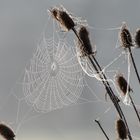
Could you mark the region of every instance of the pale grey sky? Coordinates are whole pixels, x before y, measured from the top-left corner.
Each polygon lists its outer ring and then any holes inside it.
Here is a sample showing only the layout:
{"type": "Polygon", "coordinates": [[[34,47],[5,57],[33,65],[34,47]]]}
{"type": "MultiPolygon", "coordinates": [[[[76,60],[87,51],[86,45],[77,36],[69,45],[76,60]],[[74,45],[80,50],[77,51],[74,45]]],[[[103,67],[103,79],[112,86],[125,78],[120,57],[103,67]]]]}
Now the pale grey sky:
{"type": "MultiPolygon", "coordinates": [[[[140,27],[140,19],[139,14],[140,0],[72,0],[68,1],[64,0],[0,0],[0,75],[0,104],[2,108],[0,114],[1,121],[3,121],[10,124],[13,120],[14,122],[17,115],[17,111],[18,101],[14,96],[10,96],[10,100],[6,100],[14,86],[16,87],[16,82],[22,74],[26,65],[32,57],[33,53],[37,46],[37,44],[48,18],[47,11],[50,7],[61,4],[69,11],[87,20],[89,25],[96,28],[102,28],[104,29],[114,27],[119,27],[124,20],[126,22],[134,34],[136,29],[140,27]],[[2,106],[5,102],[6,106],[2,106]]],[[[105,111],[112,104],[106,103],[87,103],[82,105],[77,105],[54,111],[48,113],[30,120],[22,124],[17,134],[17,139],[20,140],[60,140],[86,140],[84,139],[93,140],[101,140],[105,139],[99,128],[93,121],[97,117],[105,111]]],[[[102,66],[106,66],[110,62],[116,57],[117,57],[122,50],[123,49],[115,48],[118,36],[118,30],[113,31],[101,30],[95,30],[90,28],[92,42],[96,43],[97,49],[97,58],[100,62],[102,66]]],[[[111,107],[111,109],[108,113],[101,117],[101,121],[111,140],[115,140],[115,134],[114,121],[117,117],[114,107],[111,107]]],[[[137,119],[133,111],[130,107],[126,107],[122,104],[124,110],[127,116],[130,127],[134,136],[140,137],[137,119]]],[[[104,97],[105,91],[100,83],[95,79],[86,77],[88,84],[95,92],[105,102],[104,97]]],[[[132,67],[131,79],[130,81],[134,90],[134,99],[137,104],[140,105],[139,85],[132,67]]],[[[124,57],[120,60],[119,60],[107,70],[114,70],[118,69],[127,75],[127,67],[126,63],[123,63],[124,57]]],[[[140,72],[139,56],[140,50],[135,48],[134,55],[139,72],[140,72]]],[[[22,103],[25,104],[18,116],[22,116],[24,111],[28,110],[26,103],[22,103]]],[[[114,74],[109,73],[110,78],[112,78],[114,74]]],[[[34,116],[35,112],[32,112],[31,116],[34,116]]],[[[46,29],[46,32],[50,27],[49,25],[46,29]]],[[[14,130],[16,125],[14,124],[14,130]]],[[[71,31],[69,34],[72,35],[71,31]]],[[[86,90],[84,90],[85,94],[86,90]]]]}

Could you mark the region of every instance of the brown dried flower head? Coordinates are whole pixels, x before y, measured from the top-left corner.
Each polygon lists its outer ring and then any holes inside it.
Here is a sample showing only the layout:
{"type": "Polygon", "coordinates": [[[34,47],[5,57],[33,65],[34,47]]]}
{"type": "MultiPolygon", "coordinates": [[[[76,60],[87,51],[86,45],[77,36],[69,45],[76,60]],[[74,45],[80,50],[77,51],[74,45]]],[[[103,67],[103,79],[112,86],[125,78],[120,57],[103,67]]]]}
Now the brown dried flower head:
{"type": "Polygon", "coordinates": [[[117,84],[123,95],[124,97],[126,95],[127,91],[128,88],[128,92],[132,91],[132,90],[125,79],[122,74],[119,74],[115,76],[115,79],[117,84]]]}
{"type": "Polygon", "coordinates": [[[4,124],[0,124],[0,135],[2,136],[7,140],[14,140],[15,136],[15,135],[11,128],[10,128],[4,124]]]}
{"type": "Polygon", "coordinates": [[[122,27],[119,34],[120,39],[121,47],[125,48],[132,47],[133,46],[133,42],[131,34],[127,28],[127,27],[126,23],[123,23],[122,27]]]}
{"type": "Polygon", "coordinates": [[[127,139],[127,130],[125,125],[122,119],[118,119],[116,122],[116,130],[118,135],[118,139],[125,140],[123,139],[127,139]]]}
{"type": "Polygon", "coordinates": [[[135,38],[135,42],[138,48],[139,46],[140,48],[140,29],[139,27],[136,31],[135,38]]]}
{"type": "Polygon", "coordinates": [[[74,28],[75,24],[73,20],[68,13],[69,12],[67,12],[63,9],[61,8],[63,7],[59,8],[55,7],[53,8],[50,10],[49,10],[53,17],[59,22],[62,27],[66,29],[66,31],[68,31],[74,28]]]}
{"type": "Polygon", "coordinates": [[[81,56],[85,56],[90,55],[95,53],[93,52],[91,43],[90,42],[88,29],[87,31],[86,27],[82,26],[81,26],[78,33],[80,40],[81,38],[82,44],[81,43],[79,40],[79,47],[81,52],[81,56]]]}

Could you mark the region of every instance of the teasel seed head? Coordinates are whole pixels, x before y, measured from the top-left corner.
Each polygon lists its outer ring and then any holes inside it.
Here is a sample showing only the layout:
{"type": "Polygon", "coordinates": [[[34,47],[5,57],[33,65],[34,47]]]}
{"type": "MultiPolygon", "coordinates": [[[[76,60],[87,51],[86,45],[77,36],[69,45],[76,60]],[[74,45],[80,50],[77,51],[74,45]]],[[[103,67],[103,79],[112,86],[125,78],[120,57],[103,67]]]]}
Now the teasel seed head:
{"type": "Polygon", "coordinates": [[[15,135],[11,128],[7,126],[4,124],[0,124],[0,135],[2,136],[7,140],[14,140],[15,136],[15,135]]]}
{"type": "Polygon", "coordinates": [[[75,24],[73,20],[67,12],[62,9],[55,7],[56,8],[51,8],[53,9],[49,10],[52,15],[60,24],[60,25],[66,29],[66,31],[68,31],[74,28],[75,24]]]}
{"type": "Polygon", "coordinates": [[[139,49],[140,47],[140,29],[139,27],[136,31],[135,38],[135,43],[139,49]]]}
{"type": "Polygon", "coordinates": [[[115,76],[115,79],[116,83],[121,91],[124,97],[126,95],[127,91],[128,88],[128,92],[133,91],[128,84],[126,80],[122,74],[119,74],[115,76]]]}
{"type": "Polygon", "coordinates": [[[127,139],[127,130],[125,125],[122,119],[118,119],[116,122],[116,129],[118,137],[118,139],[125,140],[123,139],[127,139]]]}
{"type": "Polygon", "coordinates": [[[82,56],[88,56],[92,54],[95,54],[95,52],[93,52],[91,43],[89,37],[89,33],[87,29],[85,28],[87,27],[81,26],[78,33],[80,40],[81,38],[82,43],[82,45],[80,41],[78,41],[78,45],[80,49],[81,53],[80,51],[81,55],[82,56]]]}
{"type": "Polygon", "coordinates": [[[125,22],[124,21],[120,31],[119,35],[121,46],[121,47],[125,48],[132,47],[134,45],[133,42],[133,41],[130,31],[129,31],[125,22]]]}

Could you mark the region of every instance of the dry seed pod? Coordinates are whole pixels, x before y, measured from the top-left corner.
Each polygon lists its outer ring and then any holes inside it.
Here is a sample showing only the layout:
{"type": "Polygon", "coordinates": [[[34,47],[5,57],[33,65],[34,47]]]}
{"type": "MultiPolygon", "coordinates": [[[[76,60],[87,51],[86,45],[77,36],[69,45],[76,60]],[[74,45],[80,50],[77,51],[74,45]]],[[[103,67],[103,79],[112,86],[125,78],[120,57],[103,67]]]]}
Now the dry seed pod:
{"type": "Polygon", "coordinates": [[[135,42],[138,48],[139,47],[140,47],[140,28],[136,30],[135,38],[135,42]]]}
{"type": "Polygon", "coordinates": [[[0,124],[0,135],[2,136],[7,140],[14,140],[15,136],[15,135],[11,128],[10,128],[4,124],[0,124]]]}
{"type": "Polygon", "coordinates": [[[125,125],[122,119],[118,119],[116,122],[116,130],[118,135],[118,139],[125,140],[123,139],[127,139],[127,130],[125,125]]]}
{"type": "Polygon", "coordinates": [[[117,74],[119,75],[116,75],[115,79],[118,86],[122,92],[123,96],[125,96],[127,92],[127,88],[128,88],[128,92],[132,91],[132,90],[125,79],[122,74],[117,74]]]}
{"type": "Polygon", "coordinates": [[[52,15],[62,26],[63,27],[67,30],[65,31],[68,31],[74,28],[75,24],[73,20],[67,12],[62,9],[58,8],[54,7],[56,8],[51,8],[53,9],[49,10],[52,15]]]}
{"type": "Polygon", "coordinates": [[[119,34],[120,39],[121,47],[125,48],[132,47],[133,46],[133,42],[131,34],[127,28],[127,27],[126,23],[123,23],[122,27],[119,34]]]}
{"type": "Polygon", "coordinates": [[[92,45],[91,45],[89,37],[89,33],[87,29],[85,28],[87,27],[81,26],[78,33],[79,37],[83,43],[81,44],[80,40],[79,43],[79,47],[81,52],[81,56],[92,55],[90,54],[95,54],[92,49],[92,45]]]}

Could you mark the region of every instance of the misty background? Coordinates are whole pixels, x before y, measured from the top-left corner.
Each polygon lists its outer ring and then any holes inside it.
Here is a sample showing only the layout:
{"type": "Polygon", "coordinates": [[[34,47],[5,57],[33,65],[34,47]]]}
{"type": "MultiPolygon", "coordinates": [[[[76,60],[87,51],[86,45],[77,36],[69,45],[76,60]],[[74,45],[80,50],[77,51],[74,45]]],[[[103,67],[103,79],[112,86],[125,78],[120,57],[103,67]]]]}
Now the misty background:
{"type": "MultiPolygon", "coordinates": [[[[17,115],[18,100],[13,96],[7,99],[8,95],[10,95],[18,80],[23,73],[26,65],[32,57],[33,52],[36,48],[41,35],[48,20],[48,16],[47,9],[61,4],[69,11],[75,15],[80,16],[87,20],[90,27],[89,30],[91,34],[91,42],[97,45],[97,58],[102,66],[105,66],[120,54],[122,50],[117,42],[118,47],[115,46],[118,39],[118,30],[104,30],[104,29],[116,27],[120,27],[123,21],[125,21],[133,34],[135,33],[136,29],[140,27],[140,21],[139,12],[140,0],[89,0],[70,0],[72,1],[61,0],[0,0],[0,107],[0,121],[10,124],[15,130],[17,125],[13,124],[17,115]]],[[[115,121],[117,117],[116,111],[108,99],[106,103],[104,96],[106,92],[101,84],[95,79],[86,77],[87,82],[92,89],[103,102],[86,103],[68,107],[43,114],[38,113],[40,116],[33,118],[22,124],[16,136],[18,140],[70,140],[86,140],[84,139],[93,140],[93,139],[100,140],[105,139],[97,124],[93,120],[99,117],[101,117],[100,121],[102,125],[111,139],[116,139],[115,126],[115,121]],[[103,113],[111,106],[110,111],[105,114],[103,113]]],[[[139,124],[132,108],[122,105],[124,112],[127,117],[130,128],[133,136],[140,138],[139,129],[139,124]]],[[[131,76],[130,80],[131,86],[134,90],[134,94],[132,95],[136,104],[140,105],[139,85],[132,66],[131,71],[131,76]]],[[[123,57],[107,69],[109,70],[118,70],[127,76],[127,63],[123,57]]],[[[140,71],[139,56],[140,50],[136,48],[133,52],[139,73],[140,71]]],[[[108,76],[112,79],[115,73],[108,72],[108,76]]],[[[36,115],[34,111],[31,115],[32,116],[36,115]]],[[[28,109],[26,105],[24,112],[28,109]]],[[[19,116],[23,115],[22,110],[19,116]]],[[[68,34],[72,35],[72,31],[68,34]]],[[[86,89],[84,93],[86,96],[86,89]]],[[[74,44],[69,41],[69,43],[74,44]]],[[[48,27],[48,29],[52,27],[48,27]]],[[[140,109],[138,105],[138,109],[140,109]]],[[[47,33],[47,26],[46,31],[47,33]]]]}

